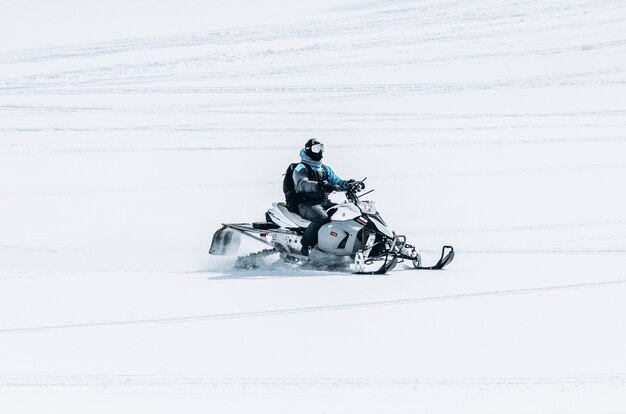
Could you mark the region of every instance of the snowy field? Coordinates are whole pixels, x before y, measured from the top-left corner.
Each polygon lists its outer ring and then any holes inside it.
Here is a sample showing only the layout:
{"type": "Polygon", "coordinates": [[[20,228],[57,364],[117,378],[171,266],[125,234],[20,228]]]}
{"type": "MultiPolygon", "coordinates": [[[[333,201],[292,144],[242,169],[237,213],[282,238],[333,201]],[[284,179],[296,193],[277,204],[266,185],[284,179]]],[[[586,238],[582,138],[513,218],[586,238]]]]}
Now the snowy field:
{"type": "Polygon", "coordinates": [[[103,1],[2,1],[0,19],[0,413],[602,413],[626,413],[626,4],[623,0],[511,1],[390,0],[381,2],[352,0],[303,2],[237,0],[230,2],[123,0],[103,1]],[[310,136],[326,143],[326,160],[342,178],[367,178],[371,196],[388,222],[422,250],[426,263],[434,262],[443,243],[457,249],[457,259],[443,272],[418,272],[402,266],[387,276],[363,276],[272,267],[258,271],[234,271],[234,258],[207,256],[212,234],[224,222],[260,221],[273,201],[282,200],[282,175],[310,136]]]}

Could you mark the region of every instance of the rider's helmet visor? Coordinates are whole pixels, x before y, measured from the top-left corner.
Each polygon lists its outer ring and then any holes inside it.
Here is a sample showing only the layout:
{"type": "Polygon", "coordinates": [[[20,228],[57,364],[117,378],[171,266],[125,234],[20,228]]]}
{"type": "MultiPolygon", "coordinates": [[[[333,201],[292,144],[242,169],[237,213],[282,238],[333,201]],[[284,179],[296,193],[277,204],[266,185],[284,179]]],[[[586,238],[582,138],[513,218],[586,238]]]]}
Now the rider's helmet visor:
{"type": "Polygon", "coordinates": [[[323,144],[318,143],[311,146],[311,151],[316,154],[324,151],[324,144],[323,144]]]}

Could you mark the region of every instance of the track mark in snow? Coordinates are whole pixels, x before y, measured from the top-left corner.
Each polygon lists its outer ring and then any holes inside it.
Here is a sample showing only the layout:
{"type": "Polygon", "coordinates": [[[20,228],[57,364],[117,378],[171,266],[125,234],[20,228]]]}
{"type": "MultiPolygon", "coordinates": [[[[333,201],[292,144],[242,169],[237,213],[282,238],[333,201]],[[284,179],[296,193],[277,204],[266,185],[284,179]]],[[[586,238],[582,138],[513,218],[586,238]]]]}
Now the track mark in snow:
{"type": "MultiPolygon", "coordinates": [[[[11,197],[56,196],[90,195],[122,193],[166,191],[202,190],[212,188],[255,187],[266,186],[276,186],[280,185],[280,180],[268,180],[264,181],[252,181],[244,183],[218,183],[169,186],[148,186],[128,188],[105,189],[85,189],[54,191],[50,190],[13,192],[0,192],[0,198],[11,197]]],[[[626,168],[626,163],[607,163],[605,164],[590,164],[575,166],[543,167],[545,168],[510,170],[476,171],[441,173],[425,173],[398,175],[370,176],[373,180],[383,181],[422,178],[432,178],[484,176],[501,176],[507,174],[537,174],[573,172],[590,169],[626,168]]],[[[448,230],[426,231],[422,230],[406,233],[429,234],[440,234],[474,232],[483,232],[538,229],[542,226],[534,226],[521,228],[491,230],[487,229],[469,230],[448,230]]],[[[275,147],[267,146],[262,148],[245,148],[251,150],[283,149],[283,147],[275,147]]],[[[570,227],[576,225],[555,225],[547,227],[553,228],[570,227]]],[[[351,148],[347,145],[337,145],[336,148],[351,148]]],[[[0,246],[0,250],[7,249],[12,246],[0,246]]],[[[623,224],[623,220],[610,223],[623,224]]],[[[366,144],[360,147],[367,147],[366,144]]]]}
{"type": "MultiPolygon", "coordinates": [[[[145,132],[164,132],[181,133],[212,132],[238,132],[247,133],[272,132],[276,130],[276,126],[249,128],[197,124],[193,125],[151,125],[120,127],[30,127],[0,128],[0,133],[40,133],[44,132],[57,133],[86,133],[90,132],[101,133],[145,132]]],[[[354,132],[375,131],[386,132],[390,131],[401,132],[439,132],[448,131],[457,132],[502,130],[506,131],[524,129],[537,129],[584,128],[626,128],[626,123],[608,124],[584,122],[580,123],[555,124],[551,125],[523,124],[514,124],[495,126],[443,126],[423,127],[419,126],[403,127],[392,126],[388,127],[371,127],[367,126],[344,128],[339,127],[330,129],[316,128],[316,131],[341,132],[354,132]]],[[[303,132],[311,129],[303,127],[296,128],[282,127],[281,131],[303,132]]],[[[349,120],[345,122],[355,122],[349,120]]]]}
{"type": "Polygon", "coordinates": [[[587,170],[611,168],[622,168],[626,167],[626,163],[600,163],[596,164],[589,164],[565,166],[544,167],[536,168],[513,169],[499,170],[466,171],[452,172],[428,173],[405,174],[373,176],[370,177],[379,180],[394,180],[402,179],[425,178],[463,177],[474,176],[487,176],[516,175],[556,173],[569,172],[577,172],[583,170],[587,170]]]}
{"type": "MultiPolygon", "coordinates": [[[[510,254],[514,253],[527,254],[531,253],[542,254],[600,254],[598,253],[607,254],[622,254],[626,253],[626,248],[563,248],[528,249],[507,249],[495,248],[493,249],[479,249],[481,250],[473,249],[463,250],[464,253],[481,254],[510,254]]],[[[606,238],[600,238],[599,240],[608,239],[606,238]]],[[[580,239],[584,241],[588,239],[580,239]]]]}
{"type": "Polygon", "coordinates": [[[59,273],[35,274],[25,274],[15,273],[15,276],[1,276],[0,281],[7,280],[22,280],[35,279],[46,278],[57,277],[76,276],[76,273],[63,272],[59,273]]]}
{"type": "Polygon", "coordinates": [[[551,230],[560,229],[575,229],[593,227],[604,227],[606,226],[613,227],[626,225],[626,219],[618,218],[614,219],[600,221],[580,222],[553,223],[547,224],[524,225],[497,227],[473,227],[461,228],[457,227],[453,229],[428,229],[412,230],[406,231],[407,234],[416,235],[454,234],[457,233],[481,233],[500,232],[523,231],[551,230]]]}
{"type": "Polygon", "coordinates": [[[204,321],[264,317],[322,312],[394,306],[475,299],[487,297],[510,296],[556,292],[575,289],[583,289],[613,287],[626,284],[626,278],[606,281],[575,284],[490,291],[403,299],[375,301],[344,304],[315,306],[270,310],[199,315],[163,318],[73,323],[62,324],[0,329],[0,334],[16,334],[38,332],[63,329],[104,327],[151,324],[159,324],[200,322],[204,321]]]}
{"type": "Polygon", "coordinates": [[[448,386],[504,386],[508,387],[549,385],[568,386],[603,384],[626,385],[626,374],[614,373],[616,374],[592,374],[548,376],[500,377],[381,377],[359,376],[290,376],[265,377],[261,376],[221,377],[173,375],[32,375],[0,377],[0,387],[55,387],[154,386],[165,387],[178,386],[240,387],[257,386],[284,387],[307,386],[342,387],[382,386],[403,386],[415,387],[448,386]]]}
{"type": "MultiPolygon", "coordinates": [[[[100,67],[91,69],[38,74],[7,79],[2,82],[3,89],[40,88],[83,85],[119,85],[146,82],[190,81],[194,82],[221,79],[231,79],[268,77],[272,78],[284,76],[288,74],[297,75],[308,73],[330,73],[350,71],[373,70],[380,68],[406,66],[420,66],[434,64],[460,64],[466,62],[511,58],[527,58],[535,56],[561,55],[567,53],[589,53],[577,45],[567,47],[529,50],[504,51],[487,53],[477,52],[472,54],[456,55],[406,57],[407,53],[392,55],[373,60],[368,54],[362,57],[351,56],[342,58],[335,56],[340,50],[351,50],[347,46],[340,49],[323,44],[301,49],[286,49],[271,52],[260,51],[229,55],[219,54],[182,59],[100,67]],[[323,52],[329,53],[315,60],[296,63],[301,56],[310,57],[323,52]],[[281,56],[290,63],[264,67],[281,56]],[[226,70],[218,65],[227,66],[226,70]],[[240,68],[233,65],[240,63],[240,68]],[[253,59],[258,65],[252,64],[253,59]]],[[[593,43],[588,46],[593,51],[626,46],[625,40],[602,43],[593,43]]],[[[614,50],[613,53],[623,53],[623,50],[614,50]]]]}
{"type": "Polygon", "coordinates": [[[75,59],[101,56],[125,52],[139,52],[148,50],[217,45],[239,45],[290,39],[306,39],[373,34],[375,38],[361,43],[360,47],[379,47],[407,43],[476,39],[503,38],[541,32],[556,32],[577,29],[587,26],[603,26],[624,21],[620,12],[625,8],[620,0],[603,0],[561,4],[540,1],[528,2],[522,8],[519,2],[502,2],[492,5],[452,2],[417,6],[412,2],[408,4],[385,4],[384,9],[378,5],[372,8],[358,6],[351,16],[283,24],[236,27],[220,30],[179,35],[129,38],[105,42],[11,51],[0,53],[0,65],[31,62],[46,62],[59,59],[75,59]],[[382,38],[377,33],[391,29],[397,32],[382,38]],[[520,13],[529,16],[525,23],[520,25],[520,13]],[[442,30],[441,25],[445,28],[452,26],[453,30],[442,30]],[[420,30],[408,36],[402,34],[420,30]],[[577,21],[582,16],[586,17],[583,22],[577,21]],[[612,12],[608,18],[603,15],[612,12]]]}
{"type": "MultiPolygon", "coordinates": [[[[560,74],[534,76],[523,78],[511,78],[488,81],[455,83],[450,82],[378,84],[274,85],[269,86],[260,84],[255,86],[198,86],[194,87],[156,86],[117,86],[104,83],[86,87],[68,87],[69,83],[65,85],[46,84],[45,88],[28,85],[12,85],[5,82],[0,88],[0,95],[89,95],[112,94],[277,94],[289,93],[312,94],[327,93],[330,99],[334,99],[336,93],[345,93],[372,94],[376,97],[382,94],[402,94],[425,95],[498,89],[550,88],[555,87],[612,87],[626,85],[626,79],[611,79],[599,78],[599,75],[624,75],[626,67],[619,65],[600,70],[559,73],[560,74]]],[[[93,82],[79,82],[73,81],[71,85],[89,84],[93,82]]]]}
{"type": "MultiPolygon", "coordinates": [[[[13,245],[0,245],[0,251],[8,251],[12,253],[29,253],[36,252],[53,253],[59,250],[50,248],[43,247],[21,246],[13,245]]],[[[0,193],[0,196],[2,196],[2,193],[0,193]]]]}
{"type": "MultiPolygon", "coordinates": [[[[163,191],[175,191],[198,190],[221,188],[254,187],[267,186],[274,186],[277,188],[281,182],[277,179],[272,181],[260,181],[241,183],[228,183],[230,182],[190,185],[164,186],[147,186],[130,188],[104,189],[88,189],[66,190],[53,191],[49,190],[36,191],[8,192],[0,193],[0,198],[6,197],[59,196],[92,195],[129,193],[163,191]]],[[[0,251],[6,246],[0,245],[0,251]]]]}
{"type": "MultiPolygon", "coordinates": [[[[391,148],[395,149],[413,147],[454,146],[514,145],[527,144],[565,144],[626,142],[626,137],[606,136],[590,136],[586,137],[562,137],[495,139],[486,138],[482,139],[437,139],[419,140],[412,142],[408,142],[373,144],[359,144],[359,148],[391,148]]],[[[285,150],[285,146],[277,146],[267,145],[262,147],[256,146],[210,146],[146,147],[124,148],[97,148],[93,146],[59,149],[54,148],[48,149],[26,149],[22,148],[16,149],[0,150],[0,156],[19,154],[24,155],[51,154],[71,154],[104,153],[129,153],[138,152],[145,153],[151,151],[155,152],[170,151],[174,152],[217,151],[256,151],[263,150],[270,151],[285,150]]],[[[617,163],[600,167],[585,167],[588,168],[615,168],[622,167],[617,163]]],[[[349,148],[353,151],[353,145],[337,144],[335,148],[340,149],[349,148]]],[[[342,132],[338,128],[333,132],[342,132]]],[[[326,130],[318,128],[318,132],[326,130]]],[[[291,129],[283,129],[283,132],[291,129]]]]}

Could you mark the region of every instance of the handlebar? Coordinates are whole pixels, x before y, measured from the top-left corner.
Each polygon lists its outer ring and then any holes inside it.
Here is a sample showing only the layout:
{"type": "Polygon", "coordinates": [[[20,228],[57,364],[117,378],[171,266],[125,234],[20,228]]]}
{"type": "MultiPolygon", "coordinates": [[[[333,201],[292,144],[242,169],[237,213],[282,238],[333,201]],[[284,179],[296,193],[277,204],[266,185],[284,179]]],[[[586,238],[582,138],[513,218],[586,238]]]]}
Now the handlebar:
{"type": "MultiPolygon", "coordinates": [[[[367,177],[362,180],[358,181],[354,181],[354,182],[349,184],[348,188],[346,191],[346,198],[354,204],[358,204],[360,196],[358,194],[364,187],[364,183],[367,177]]],[[[361,195],[362,196],[370,193],[374,190],[371,190],[361,195]]]]}

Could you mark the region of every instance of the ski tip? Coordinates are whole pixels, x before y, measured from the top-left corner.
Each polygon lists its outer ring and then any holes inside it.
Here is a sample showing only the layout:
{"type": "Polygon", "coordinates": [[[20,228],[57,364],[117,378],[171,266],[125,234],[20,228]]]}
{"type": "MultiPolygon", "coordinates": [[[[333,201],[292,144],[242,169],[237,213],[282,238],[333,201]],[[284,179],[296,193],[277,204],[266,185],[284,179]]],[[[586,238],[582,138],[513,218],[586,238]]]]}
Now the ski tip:
{"type": "Polygon", "coordinates": [[[452,262],[455,256],[455,252],[452,246],[447,245],[443,246],[441,256],[439,260],[435,265],[426,267],[416,267],[415,270],[441,270],[452,262]]]}

